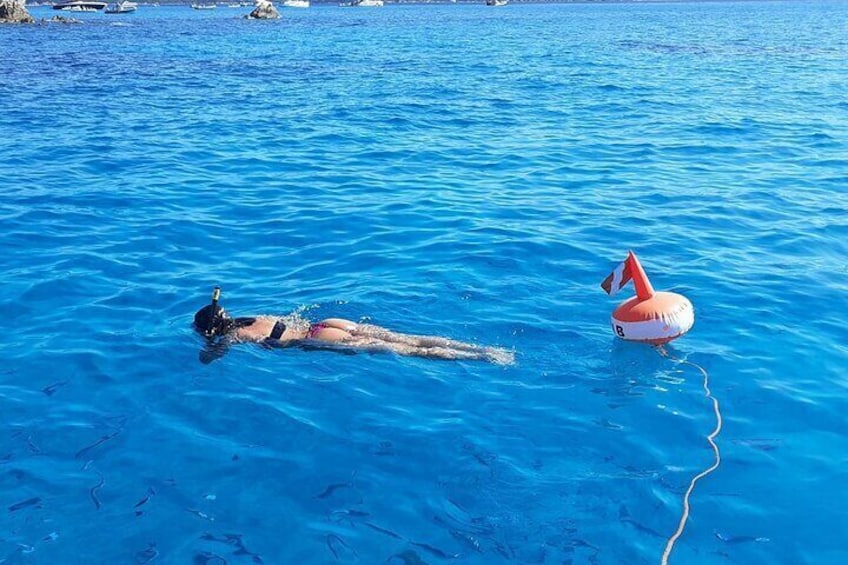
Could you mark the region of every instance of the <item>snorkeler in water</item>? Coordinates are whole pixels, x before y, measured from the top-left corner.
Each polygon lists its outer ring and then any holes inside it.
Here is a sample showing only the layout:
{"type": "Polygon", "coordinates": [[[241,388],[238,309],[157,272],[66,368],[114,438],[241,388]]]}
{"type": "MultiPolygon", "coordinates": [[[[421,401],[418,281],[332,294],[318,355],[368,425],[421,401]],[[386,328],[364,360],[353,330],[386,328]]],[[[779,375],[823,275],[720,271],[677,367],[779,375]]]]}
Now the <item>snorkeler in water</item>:
{"type": "MultiPolygon", "coordinates": [[[[401,355],[450,360],[481,360],[501,364],[511,364],[514,359],[513,353],[501,348],[479,346],[436,336],[425,336],[397,333],[376,325],[356,323],[345,319],[331,318],[312,324],[298,320],[289,320],[289,324],[279,317],[269,316],[243,317],[233,318],[219,305],[220,289],[216,286],[210,304],[202,308],[194,315],[194,328],[219,349],[222,344],[251,342],[280,347],[295,346],[319,347],[374,352],[393,352],[401,355]]],[[[201,355],[202,360],[209,363],[210,357],[201,355]]]]}

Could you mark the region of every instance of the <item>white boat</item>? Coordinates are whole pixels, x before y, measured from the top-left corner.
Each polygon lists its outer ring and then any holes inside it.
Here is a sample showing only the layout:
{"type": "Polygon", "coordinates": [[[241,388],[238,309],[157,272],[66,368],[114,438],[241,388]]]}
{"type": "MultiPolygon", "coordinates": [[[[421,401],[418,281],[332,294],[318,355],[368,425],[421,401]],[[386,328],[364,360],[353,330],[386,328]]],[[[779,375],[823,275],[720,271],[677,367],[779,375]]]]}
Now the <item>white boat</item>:
{"type": "Polygon", "coordinates": [[[382,7],[384,4],[383,0],[354,0],[349,2],[340,2],[339,5],[341,7],[382,7]]]}
{"type": "Polygon", "coordinates": [[[193,9],[199,10],[203,10],[216,9],[218,5],[214,4],[198,4],[194,3],[189,6],[193,9]]]}
{"type": "Polygon", "coordinates": [[[310,0],[283,0],[281,6],[285,7],[294,8],[310,8],[310,0]]]}
{"type": "Polygon", "coordinates": [[[508,0],[486,0],[486,5],[489,6],[499,7],[500,6],[504,6],[508,4],[508,0]]]}
{"type": "Polygon", "coordinates": [[[84,0],[70,0],[72,1],[58,2],[52,6],[54,10],[73,11],[83,12],[84,11],[96,11],[104,9],[107,5],[107,2],[84,0]]]}
{"type": "Polygon", "coordinates": [[[113,14],[130,13],[136,11],[138,6],[137,3],[125,0],[120,2],[113,4],[108,5],[105,10],[105,13],[109,14],[113,14]]]}

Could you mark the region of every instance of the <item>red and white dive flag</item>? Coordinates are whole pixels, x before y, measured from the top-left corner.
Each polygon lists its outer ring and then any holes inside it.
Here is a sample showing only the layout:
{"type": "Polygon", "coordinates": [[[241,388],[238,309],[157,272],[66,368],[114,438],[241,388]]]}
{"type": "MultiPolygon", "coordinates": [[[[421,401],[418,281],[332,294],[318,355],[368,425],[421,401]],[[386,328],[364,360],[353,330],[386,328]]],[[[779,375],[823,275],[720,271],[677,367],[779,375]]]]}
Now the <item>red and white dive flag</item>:
{"type": "Polygon", "coordinates": [[[609,295],[613,296],[617,294],[632,278],[633,269],[631,265],[632,254],[629,254],[627,258],[613,270],[613,271],[601,284],[602,289],[609,295]]]}

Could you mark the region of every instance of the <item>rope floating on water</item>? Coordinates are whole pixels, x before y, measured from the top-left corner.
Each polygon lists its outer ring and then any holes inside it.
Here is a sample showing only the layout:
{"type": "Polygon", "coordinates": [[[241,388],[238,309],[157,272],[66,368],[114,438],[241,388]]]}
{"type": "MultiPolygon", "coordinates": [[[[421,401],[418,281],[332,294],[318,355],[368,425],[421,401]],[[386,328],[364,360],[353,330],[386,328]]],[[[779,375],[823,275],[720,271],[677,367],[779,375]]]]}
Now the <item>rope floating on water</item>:
{"type": "Polygon", "coordinates": [[[677,540],[682,534],[689,516],[690,508],[689,499],[697,482],[711,473],[718,468],[721,462],[720,450],[714,440],[720,433],[723,423],[718,400],[712,394],[709,387],[709,376],[706,370],[691,361],[670,357],[663,348],[658,348],[660,354],[682,364],[687,364],[696,368],[703,376],[703,387],[707,398],[712,400],[716,421],[716,428],[706,437],[715,454],[715,461],[710,467],[694,476],[691,480],[683,498],[683,512],[676,531],[668,540],[661,561],[662,565],[667,565],[669,557],[677,540]]]}

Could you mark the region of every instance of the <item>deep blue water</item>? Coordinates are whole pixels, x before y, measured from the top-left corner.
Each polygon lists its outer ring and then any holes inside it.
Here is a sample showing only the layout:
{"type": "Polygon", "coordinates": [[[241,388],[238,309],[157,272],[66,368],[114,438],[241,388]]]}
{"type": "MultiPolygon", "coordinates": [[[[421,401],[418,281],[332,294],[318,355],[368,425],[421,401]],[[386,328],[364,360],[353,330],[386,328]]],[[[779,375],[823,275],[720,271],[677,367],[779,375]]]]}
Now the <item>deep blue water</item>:
{"type": "MultiPolygon", "coordinates": [[[[716,424],[698,372],[645,346],[616,342],[607,324],[615,303],[597,285],[633,248],[657,287],[686,294],[696,306],[696,327],[668,351],[707,369],[724,418],[721,467],[696,485],[690,519],[670,558],[672,563],[846,563],[848,438],[848,2],[726,3],[388,6],[378,10],[325,7],[286,11],[275,23],[237,19],[246,9],[141,8],[132,15],[81,14],[84,25],[0,26],[0,290],[0,355],[0,563],[599,563],[656,563],[677,525],[688,480],[714,461],[705,437],[716,424]],[[235,314],[298,312],[311,320],[335,316],[514,349],[514,366],[241,345],[208,366],[197,359],[202,343],[189,324],[215,283],[224,287],[223,303],[235,314]]],[[[38,19],[56,13],[33,7],[38,19]]]]}

